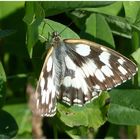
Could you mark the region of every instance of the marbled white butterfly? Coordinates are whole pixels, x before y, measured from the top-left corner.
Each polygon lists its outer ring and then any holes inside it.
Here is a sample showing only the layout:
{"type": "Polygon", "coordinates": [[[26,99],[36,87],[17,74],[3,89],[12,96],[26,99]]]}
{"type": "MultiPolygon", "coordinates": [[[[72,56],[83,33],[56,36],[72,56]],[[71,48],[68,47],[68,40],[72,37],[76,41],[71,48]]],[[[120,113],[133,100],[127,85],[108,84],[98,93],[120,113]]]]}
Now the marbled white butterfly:
{"type": "Polygon", "coordinates": [[[117,52],[111,49],[93,42],[87,40],[81,39],[68,39],[62,40],[57,32],[53,32],[53,37],[51,43],[51,47],[46,57],[40,76],[38,84],[36,90],[35,94],[37,101],[36,105],[38,113],[42,116],[55,116],[56,110],[57,98],[69,105],[77,104],[77,105],[81,106],[95,98],[98,97],[100,92],[103,91],[109,90],[119,85],[127,80],[132,78],[136,74],[137,68],[135,64],[130,60],[124,56],[117,52]]]}

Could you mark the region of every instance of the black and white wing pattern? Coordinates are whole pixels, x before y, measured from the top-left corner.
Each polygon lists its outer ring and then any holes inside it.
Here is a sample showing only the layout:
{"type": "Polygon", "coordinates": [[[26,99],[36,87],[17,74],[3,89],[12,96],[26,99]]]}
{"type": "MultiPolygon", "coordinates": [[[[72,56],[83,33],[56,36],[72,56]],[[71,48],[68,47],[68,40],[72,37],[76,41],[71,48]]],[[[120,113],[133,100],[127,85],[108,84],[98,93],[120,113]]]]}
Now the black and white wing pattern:
{"type": "Polygon", "coordinates": [[[60,95],[61,95],[60,99],[69,105],[76,104],[81,106],[85,103],[90,101],[95,98],[98,97],[100,92],[103,91],[109,90],[119,85],[127,80],[132,78],[135,74],[137,70],[137,68],[135,64],[127,58],[111,49],[107,48],[103,46],[90,41],[85,40],[81,39],[79,40],[75,39],[67,39],[69,40],[64,40],[65,45],[67,49],[67,51],[66,49],[67,54],[65,58],[65,63],[66,67],[65,74],[63,81],[61,85],[61,91],[60,95]]]}
{"type": "Polygon", "coordinates": [[[103,91],[109,90],[119,85],[127,80],[132,78],[136,74],[137,70],[137,66],[130,60],[121,54],[103,46],[87,40],[81,39],[71,39],[61,40],[57,33],[54,33],[54,37],[52,41],[51,48],[46,57],[40,76],[38,84],[36,90],[35,94],[37,102],[36,105],[38,114],[42,116],[48,116],[50,117],[55,115],[56,111],[57,99],[61,100],[69,105],[77,104],[77,105],[81,106],[95,98],[98,97],[100,92],[103,91]]]}
{"type": "Polygon", "coordinates": [[[36,106],[35,113],[36,113],[42,116],[48,116],[50,117],[55,115],[56,111],[56,90],[57,90],[54,84],[55,70],[54,72],[53,63],[52,53],[54,49],[53,46],[49,51],[47,55],[41,72],[37,87],[35,93],[36,102],[36,106]]]}

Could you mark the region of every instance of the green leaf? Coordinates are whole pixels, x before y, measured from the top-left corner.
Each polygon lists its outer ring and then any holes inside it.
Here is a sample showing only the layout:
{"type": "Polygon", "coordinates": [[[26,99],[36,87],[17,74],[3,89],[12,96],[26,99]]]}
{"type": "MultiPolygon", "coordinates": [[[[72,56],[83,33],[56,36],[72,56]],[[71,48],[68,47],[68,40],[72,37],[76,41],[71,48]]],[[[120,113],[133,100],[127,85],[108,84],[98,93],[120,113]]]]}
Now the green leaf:
{"type": "Polygon", "coordinates": [[[4,69],[1,62],[0,63],[0,109],[3,105],[5,100],[6,92],[6,77],[4,69]]]}
{"type": "Polygon", "coordinates": [[[24,3],[26,3],[24,1],[20,1],[16,2],[12,1],[13,2],[5,1],[1,1],[0,4],[0,19],[4,18],[10,15],[10,14],[14,14],[12,13],[17,12],[15,11],[24,7],[24,3]]]}
{"type": "Polygon", "coordinates": [[[31,132],[32,128],[31,117],[31,113],[29,109],[28,108],[27,104],[16,104],[12,105],[7,105],[3,107],[3,109],[11,114],[15,119],[18,125],[19,130],[17,135],[16,138],[17,138],[24,134],[28,132],[31,132]]]}
{"type": "Polygon", "coordinates": [[[132,32],[132,41],[133,51],[134,51],[132,55],[132,56],[139,65],[140,65],[140,47],[139,49],[140,43],[140,32],[134,28],[131,29],[133,29],[132,32]]]}
{"type": "Polygon", "coordinates": [[[114,16],[113,15],[115,16],[118,15],[118,14],[120,11],[122,7],[122,2],[118,1],[119,2],[113,2],[115,3],[106,6],[95,8],[81,8],[81,10],[83,10],[91,12],[95,12],[105,14],[114,16]]]}
{"type": "Polygon", "coordinates": [[[38,27],[41,22],[45,16],[44,13],[44,11],[41,6],[39,2],[26,2],[26,13],[24,19],[25,23],[26,21],[27,27],[27,44],[28,52],[31,58],[32,56],[33,48],[36,43],[37,43],[38,39],[38,27]]]}
{"type": "Polygon", "coordinates": [[[58,104],[58,110],[59,114],[57,115],[61,118],[59,119],[68,126],[71,127],[77,126],[81,126],[92,127],[96,129],[97,128],[104,124],[104,123],[106,120],[106,113],[107,109],[105,105],[105,101],[108,97],[108,95],[104,93],[102,93],[99,97],[90,103],[82,107],[82,108],[77,106],[67,107],[61,104],[58,104]]]}
{"type": "Polygon", "coordinates": [[[6,139],[13,138],[16,134],[18,130],[18,127],[16,122],[14,118],[8,113],[6,111],[0,110],[0,139],[6,139]]]}
{"type": "MultiPolygon", "coordinates": [[[[89,135],[88,134],[88,127],[80,126],[76,127],[74,127],[68,130],[66,130],[66,132],[71,138],[76,139],[80,139],[84,138],[88,139],[89,135]]],[[[91,137],[90,136],[90,138],[91,138],[91,137]]]]}
{"type": "Polygon", "coordinates": [[[139,48],[140,44],[140,33],[139,35],[140,31],[135,28],[132,28],[132,41],[133,51],[137,50],[139,48]]]}
{"type": "Polygon", "coordinates": [[[52,32],[57,31],[63,39],[70,38],[79,38],[79,36],[68,27],[64,25],[54,21],[48,19],[44,19],[46,20],[43,20],[43,23],[42,21],[39,27],[39,35],[41,42],[44,42],[50,39],[48,38],[51,37],[52,32]]]}
{"type": "Polygon", "coordinates": [[[108,121],[112,123],[124,125],[136,125],[140,124],[140,101],[139,103],[140,95],[140,90],[130,89],[123,90],[115,89],[117,90],[112,90],[110,93],[111,98],[111,102],[108,113],[108,121]]]}
{"type": "Polygon", "coordinates": [[[127,19],[117,16],[108,16],[104,15],[104,16],[110,27],[113,33],[120,36],[131,39],[131,28],[132,30],[131,25],[127,19]]]}
{"type": "Polygon", "coordinates": [[[4,105],[5,101],[6,93],[6,87],[5,83],[1,78],[0,80],[0,108],[4,105]]]}
{"type": "Polygon", "coordinates": [[[78,2],[70,1],[62,1],[64,2],[58,1],[48,1],[46,2],[41,2],[41,4],[43,8],[45,11],[45,15],[47,16],[51,16],[64,12],[68,11],[73,10],[76,8],[89,7],[97,7],[104,6],[114,3],[112,2],[107,2],[103,1],[105,2],[93,1],[76,1],[78,2]]]}
{"type": "Polygon", "coordinates": [[[127,17],[131,23],[134,23],[136,21],[138,12],[139,12],[140,8],[140,3],[136,1],[126,1],[124,2],[123,2],[125,13],[125,17],[127,17]]]}
{"type": "Polygon", "coordinates": [[[140,48],[136,50],[132,55],[136,62],[140,65],[140,48]]]}
{"type": "Polygon", "coordinates": [[[140,7],[138,13],[137,11],[137,16],[134,24],[132,25],[135,25],[138,29],[139,32],[140,30],[140,7]]]}
{"type": "MultiPolygon", "coordinates": [[[[25,11],[23,6],[25,2],[14,2],[10,1],[12,2],[3,2],[5,3],[5,7],[4,5],[0,5],[0,7],[5,11],[9,11],[7,10],[13,9],[13,11],[9,12],[9,14],[2,19],[1,22],[1,28],[5,30],[2,31],[5,31],[5,36],[7,36],[3,41],[3,43],[1,43],[2,48],[5,49],[0,53],[2,54],[4,58],[9,55],[10,57],[11,58],[11,55],[15,57],[16,56],[20,57],[18,58],[24,57],[24,59],[28,57],[27,49],[25,43],[25,31],[26,33],[25,23],[23,21],[23,16],[25,11]],[[18,7],[21,3],[21,8],[20,6],[18,7]],[[11,33],[15,32],[14,33],[14,34],[11,33]],[[17,4],[17,8],[16,7],[17,4]],[[9,35],[11,36],[8,36],[9,35]]],[[[8,71],[10,70],[10,74],[11,72],[12,74],[15,69],[16,68],[14,64],[14,69],[10,67],[10,69],[8,71]]],[[[8,66],[9,63],[7,63],[6,66],[8,66]]],[[[24,64],[23,63],[22,62],[20,66],[24,64]]],[[[22,61],[23,62],[23,59],[21,59],[22,61]]],[[[10,59],[11,62],[12,59],[10,59]]]]}
{"type": "Polygon", "coordinates": [[[99,40],[98,42],[100,43],[103,42],[107,44],[108,45],[109,45],[114,48],[115,46],[112,34],[110,29],[107,23],[102,15],[96,14],[92,14],[87,18],[86,23],[86,28],[85,32],[93,36],[99,40]]]}
{"type": "Polygon", "coordinates": [[[5,83],[6,81],[6,75],[3,67],[1,61],[0,62],[0,79],[4,81],[5,83]]]}

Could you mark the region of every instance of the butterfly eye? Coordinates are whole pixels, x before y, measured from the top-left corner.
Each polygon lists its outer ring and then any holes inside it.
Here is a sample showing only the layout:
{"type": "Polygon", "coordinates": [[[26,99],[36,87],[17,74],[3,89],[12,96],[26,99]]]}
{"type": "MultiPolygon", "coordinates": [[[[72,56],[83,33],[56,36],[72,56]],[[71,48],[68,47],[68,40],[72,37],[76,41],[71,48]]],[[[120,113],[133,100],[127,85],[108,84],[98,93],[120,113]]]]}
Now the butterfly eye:
{"type": "Polygon", "coordinates": [[[53,32],[52,35],[53,38],[55,38],[59,36],[59,33],[57,32],[53,32]]]}

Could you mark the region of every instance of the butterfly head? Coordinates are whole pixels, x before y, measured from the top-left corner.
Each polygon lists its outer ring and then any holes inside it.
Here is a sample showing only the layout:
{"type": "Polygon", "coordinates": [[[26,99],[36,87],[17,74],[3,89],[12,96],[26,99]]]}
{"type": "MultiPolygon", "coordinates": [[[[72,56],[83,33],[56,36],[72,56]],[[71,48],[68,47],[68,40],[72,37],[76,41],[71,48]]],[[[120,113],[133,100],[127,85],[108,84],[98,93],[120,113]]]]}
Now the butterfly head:
{"type": "Polygon", "coordinates": [[[60,36],[58,32],[54,31],[52,34],[52,39],[51,43],[52,41],[52,46],[55,47],[59,46],[57,45],[60,41],[61,40],[60,36]]]}

